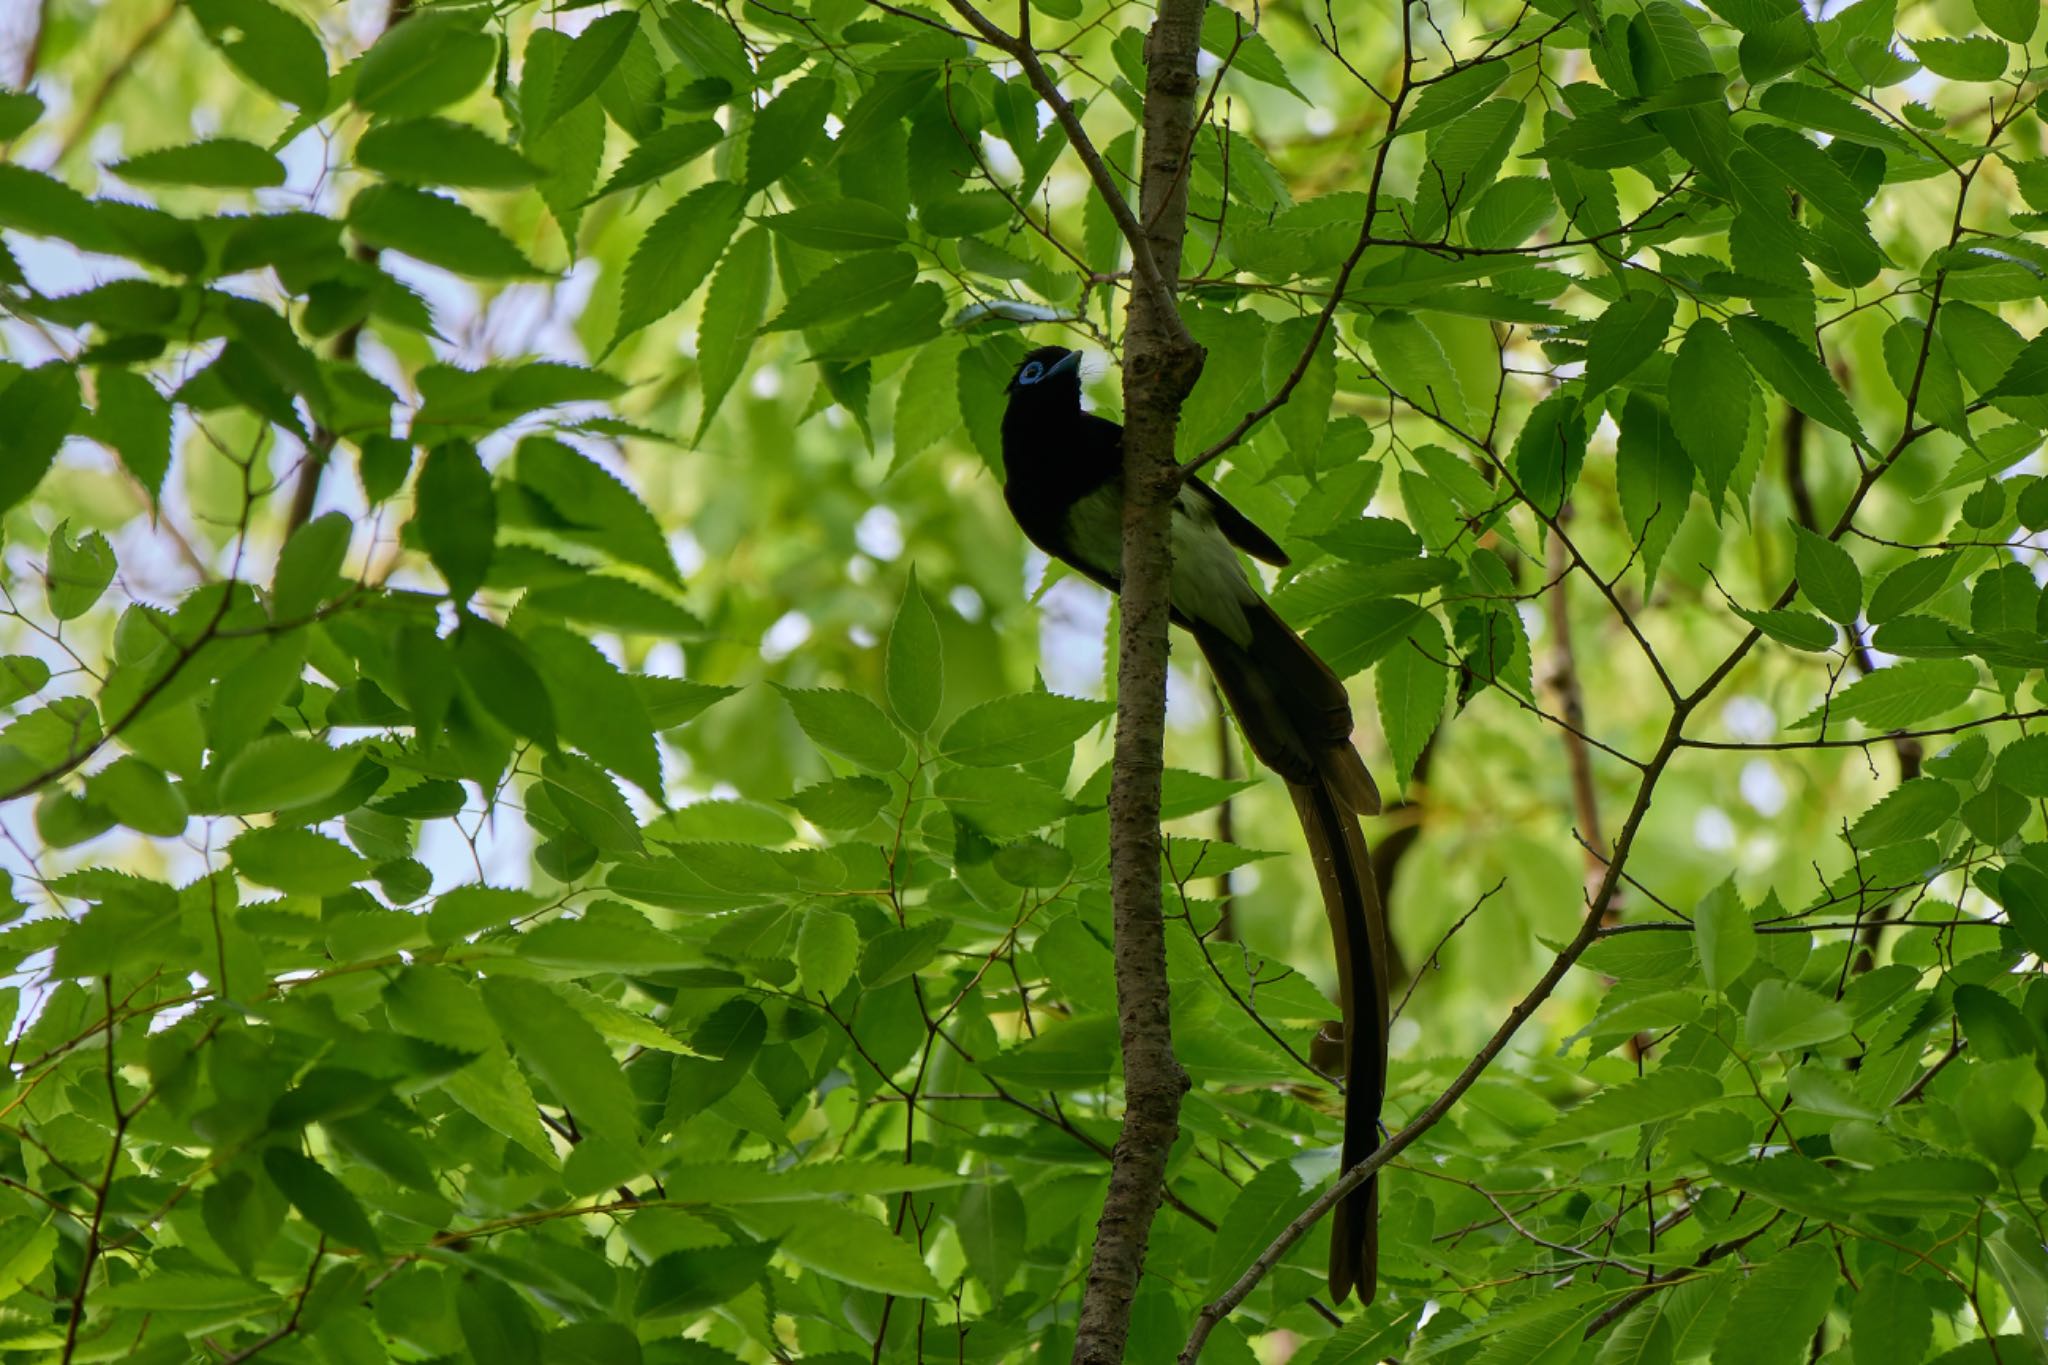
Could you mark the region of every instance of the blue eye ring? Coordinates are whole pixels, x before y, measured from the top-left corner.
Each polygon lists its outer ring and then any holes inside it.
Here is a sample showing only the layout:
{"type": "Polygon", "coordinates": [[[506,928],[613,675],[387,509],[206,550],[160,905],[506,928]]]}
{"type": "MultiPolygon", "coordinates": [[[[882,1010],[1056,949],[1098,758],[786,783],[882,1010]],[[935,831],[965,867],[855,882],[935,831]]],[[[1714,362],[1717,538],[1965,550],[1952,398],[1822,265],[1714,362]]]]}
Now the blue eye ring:
{"type": "Polygon", "coordinates": [[[1033,384],[1039,381],[1044,375],[1044,367],[1039,361],[1030,361],[1023,368],[1019,375],[1018,380],[1020,384],[1033,384]]]}

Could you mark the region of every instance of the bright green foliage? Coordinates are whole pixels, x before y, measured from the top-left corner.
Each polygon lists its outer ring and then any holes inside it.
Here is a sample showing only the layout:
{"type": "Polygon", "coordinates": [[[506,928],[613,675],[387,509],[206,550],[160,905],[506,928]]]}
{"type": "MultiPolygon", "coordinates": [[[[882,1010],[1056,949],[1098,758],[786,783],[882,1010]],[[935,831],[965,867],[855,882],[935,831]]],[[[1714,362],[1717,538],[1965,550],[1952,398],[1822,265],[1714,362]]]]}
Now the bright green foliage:
{"type": "MultiPolygon", "coordinates": [[[[0,1111],[0,1351],[20,1360],[666,1362],[1063,1359],[1120,1111],[1107,866],[1108,721],[1085,585],[1040,586],[996,495],[1002,386],[1030,343],[1119,354],[1131,253],[1041,92],[946,6],[454,3],[191,0],[167,6],[39,4],[34,90],[0,90],[0,947],[10,1048],[0,1111]]],[[[1298,374],[1292,399],[1203,473],[1288,549],[1272,598],[1353,689],[1362,747],[1398,810],[1366,828],[1385,859],[1400,990],[1388,1123],[1422,1114],[1568,943],[1574,966],[1484,1073],[1384,1174],[1380,1297],[1326,1313],[1320,1229],[1288,1251],[1211,1338],[1204,1359],[1657,1365],[1784,1361],[1927,1365],[2034,1358],[2048,1324],[2048,983],[2048,612],[2033,534],[2048,528],[2048,183],[2039,5],[2023,0],[1801,7],[1790,0],[1373,1],[1348,7],[1211,6],[1181,306],[1209,355],[1179,437],[1192,457],[1298,374]]],[[[1166,776],[1169,957],[1178,1057],[1194,1081],[1134,1316],[1133,1360],[1173,1359],[1199,1306],[1239,1278],[1333,1174],[1341,1104],[1309,1059],[1334,983],[1288,804],[1218,747],[1200,688],[1178,688],[1166,776]]],[[[1146,13],[1091,0],[1031,0],[1031,35],[1119,186],[1136,175],[1146,13]]]]}

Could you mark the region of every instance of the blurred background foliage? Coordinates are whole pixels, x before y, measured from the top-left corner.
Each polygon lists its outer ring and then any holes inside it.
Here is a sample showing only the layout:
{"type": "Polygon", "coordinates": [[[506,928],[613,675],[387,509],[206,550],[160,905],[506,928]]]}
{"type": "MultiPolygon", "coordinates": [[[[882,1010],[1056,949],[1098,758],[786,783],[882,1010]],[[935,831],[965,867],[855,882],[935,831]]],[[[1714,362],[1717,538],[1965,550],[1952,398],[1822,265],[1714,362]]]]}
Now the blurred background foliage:
{"type": "MultiPolygon", "coordinates": [[[[459,606],[471,640],[521,595],[575,580],[560,564],[600,569],[664,626],[564,612],[625,673],[735,689],[704,714],[662,730],[658,791],[642,788],[630,809],[654,831],[662,808],[715,799],[686,837],[774,846],[792,841],[788,797],[858,767],[889,771],[892,795],[925,795],[923,768],[862,762],[860,726],[805,722],[774,684],[884,699],[902,715],[884,644],[900,611],[927,605],[942,700],[909,729],[929,738],[975,708],[1035,688],[1099,699],[1114,685],[1101,675],[1109,608],[1027,551],[999,496],[996,426],[1003,382],[1028,341],[1088,351],[1090,402],[1113,413],[1126,257],[1058,127],[1014,66],[920,7],[795,0],[786,7],[35,0],[8,7],[0,70],[6,649],[51,678],[11,697],[23,713],[52,697],[92,695],[104,659],[134,664],[133,604],[205,612],[208,582],[272,583],[282,546],[339,513],[340,572],[445,645],[459,606]],[[578,510],[519,443],[541,435],[564,441],[630,487],[645,515],[601,485],[578,510]],[[203,269],[184,268],[182,231],[144,206],[202,224],[203,269]],[[481,505],[461,481],[472,444],[493,476],[481,505]],[[496,502],[496,553],[464,539],[496,502]],[[487,393],[447,369],[495,370],[487,393]],[[85,372],[82,404],[53,375],[85,372]],[[156,280],[155,293],[121,292],[121,281],[156,280]]],[[[1909,713],[1913,723],[2030,712],[2040,631],[1992,646],[1948,636],[1873,655],[1812,613],[1877,625],[1866,585],[1952,548],[1916,610],[1962,630],[1988,577],[2020,565],[2033,578],[2039,389],[1991,401],[2021,337],[2040,330],[2045,219],[2033,6],[1947,0],[1810,13],[1766,2],[1216,8],[1204,76],[1216,78],[1191,172],[1190,325],[1212,349],[1190,411],[1189,454],[1288,372],[1382,168],[1385,243],[1373,248],[1295,404],[1214,471],[1217,483],[1298,556],[1277,580],[1310,637],[1355,677],[1362,742],[1389,795],[1404,799],[1367,832],[1382,851],[1404,978],[1423,973],[1395,1033],[1395,1114],[1412,1113],[1493,1031],[1584,913],[1640,771],[1537,713],[1566,714],[1602,746],[1647,759],[1666,732],[1662,670],[1687,693],[1735,651],[1733,670],[1704,698],[1689,737],[1737,747],[1679,750],[1634,838],[1627,880],[1608,912],[1622,925],[1733,903],[1747,943],[1748,908],[1823,907],[1843,919],[1886,902],[1893,868],[1839,893],[1858,867],[1842,834],[1948,741],[1772,749],[1868,667],[1975,652],[2004,696],[1987,689],[1909,713]],[[1579,382],[1591,445],[1563,520],[1583,563],[1562,559],[1540,518],[1493,502],[1535,403],[1580,375],[1590,347],[1621,366],[1625,387],[1579,382]],[[1699,144],[1659,122],[1710,103],[1800,144],[1749,139],[1805,173],[1763,198],[1812,271],[1775,237],[1730,240],[1728,183],[1688,161],[1699,144]],[[1698,319],[1744,314],[1745,303],[1788,335],[1820,324],[1827,370],[1781,402],[1783,370],[1687,390],[1678,338],[1698,319]],[[1632,427],[1627,402],[1671,422],[1687,448],[1733,396],[1724,510],[1680,455],[1684,486],[1630,487],[1616,439],[1632,427]],[[1865,488],[1850,602],[1822,601],[1794,525],[1824,530],[1865,488]],[[1430,573],[1369,592],[1348,533],[1394,520],[1411,527],[1430,573]],[[1381,152],[1388,103],[1406,80],[1434,124],[1381,152]],[[1642,343],[1602,340],[1609,309],[1677,305],[1642,343]],[[1443,612],[1419,675],[1397,646],[1419,600],[1443,612]],[[1760,648],[1737,648],[1796,570],[1808,583],[1760,648]],[[1502,651],[1477,665],[1456,614],[1478,602],[1502,651]],[[1369,665],[1394,653],[1414,704],[1391,703],[1369,665]],[[1946,298],[1939,348],[1897,329],[1946,298]],[[1830,103],[1773,110],[1767,91],[1820,91],[1830,103]],[[1313,606],[1317,571],[1350,593],[1313,606]],[[1526,255],[1490,276],[1484,252],[1526,255]]],[[[1635,1122],[1578,1139],[1612,1143],[1552,1165],[1526,1144],[1557,1108],[1628,1080],[1656,1013],[1622,1016],[1587,1058],[1563,1050],[1604,1007],[1693,991],[1666,1023],[1717,1036],[1750,1006],[1697,952],[1649,964],[1619,948],[1568,977],[1506,1062],[1431,1139],[1417,1166],[1450,1163],[1450,1180],[1398,1167],[1387,1178],[1395,1289],[1320,1359],[1375,1359],[1428,1311],[1441,1352],[1485,1359],[1608,1359],[1606,1344],[1513,1336],[1537,1324],[1545,1278],[1599,1254],[1551,1252],[1604,1230],[1631,1268],[1687,1262],[1686,1228],[1664,1261],[1625,1182],[1683,1171],[1654,1208],[1682,1207],[1685,1180],[1713,1182],[1675,1153],[1649,1171],[1635,1122]],[[1494,1166],[1562,1201],[1538,1205],[1548,1238],[1507,1236],[1480,1187],[1494,1166]]],[[[219,885],[222,847],[262,809],[234,812],[215,758],[187,774],[192,822],[139,819],[103,779],[116,748],[41,752],[26,730],[8,772],[36,776],[0,813],[25,926],[106,904],[105,884],[70,873],[114,867],[188,890],[219,885]]],[[[410,862],[366,902],[421,907],[468,882],[536,888],[519,913],[587,905],[612,852],[561,813],[519,805],[541,782],[516,698],[495,709],[475,671],[464,679],[495,768],[465,751],[453,817],[346,826],[379,867],[410,862]]],[[[1910,1246],[1885,1260],[1869,1232],[1837,1300],[1790,1303],[1815,1350],[1913,1362],[1980,1329],[2031,1335],[2036,1350],[2044,1311],[2039,1238],[1966,1251],[1971,1209],[1955,1186],[1915,1195],[1930,1211],[1897,1238],[1910,1246]],[[1988,1322],[1972,1321],[1956,1276],[1999,1260],[1988,1322]],[[1881,1299],[1907,1305],[1894,1354],[1861,1326],[1881,1299]]],[[[991,1326],[975,1359],[1055,1340],[1065,1280],[1086,1244],[1091,1158],[1012,1136],[953,1146],[943,1124],[916,1134],[921,1169],[948,1177],[1015,1160],[1041,1182],[948,1192],[957,1241],[932,1255],[997,1283],[932,1303],[934,1333],[978,1312],[991,1326]],[[1031,1265],[1003,1245],[1031,1192],[1031,1265]],[[1045,1228],[1072,1235],[1064,1259],[1040,1252],[1045,1228]]],[[[300,1261],[263,1263],[271,1297],[229,1303],[210,1359],[487,1356],[493,1320],[528,1322],[523,1293],[570,1322],[610,1322],[501,1266],[455,1299],[376,1317],[378,1338],[300,1325],[325,1245],[359,1230],[286,1155],[235,1178],[287,1192],[300,1261]]],[[[1189,1119],[1195,1151],[1214,1147],[1213,1169],[1180,1170],[1210,1212],[1232,1207],[1223,1249],[1154,1251],[1162,1282],[1140,1304],[1142,1359],[1169,1359],[1204,1289],[1249,1258],[1301,1184],[1247,1184],[1332,1131],[1322,1104],[1231,1090],[1226,1067],[1207,1092],[1216,1106],[1189,1119]]],[[[1278,793],[1253,785],[1228,803],[1230,839],[1279,854],[1235,870],[1227,888],[1241,971],[1331,976],[1312,884],[1278,793]]],[[[2026,946],[1991,921],[1878,941],[1853,964],[1858,934],[1817,934],[1810,949],[1720,964],[1825,989],[1881,963],[1926,1001],[1929,1062],[1947,1045],[1957,983],[1943,974],[1978,956],[1971,987],[1995,984],[2026,946]]],[[[1127,169],[1145,10],[1033,0],[1034,36],[1112,163],[1127,169]]],[[[128,1348],[64,1330],[84,1317],[101,1215],[46,1224],[16,1210],[24,1269],[11,1283],[50,1301],[10,1312],[2,1350],[104,1359],[128,1348]]],[[[843,1045],[773,1076],[782,1119],[809,1115],[803,1134],[862,1157],[905,1143],[864,1101],[877,1092],[843,1045]]],[[[368,635],[316,645],[317,707],[257,717],[270,734],[388,744],[396,773],[432,745],[406,738],[414,696],[336,708],[349,669],[317,649],[376,652],[368,635]]],[[[18,939],[19,1026],[59,1053],[81,1095],[102,1062],[78,982],[34,937],[18,939]],[[53,1020],[49,991],[67,975],[74,1018],[53,1020]]],[[[882,1287],[921,1282],[899,1264],[827,1312],[832,1293],[791,1269],[803,1350],[865,1349],[911,1359],[906,1315],[890,1322],[882,1287]]],[[[2041,833],[2037,812],[1939,831],[1931,874],[1915,867],[1915,912],[1933,920],[1986,914],[1980,878],[1991,851],[2041,833]]],[[[1685,1323],[1638,1315],[1620,1358],[1793,1359],[1784,1342],[1715,1335],[1729,1290],[1703,1275],[1685,1323]]],[[[1304,1248],[1213,1350],[1276,1360],[1330,1327],[1308,1304],[1317,1249],[1304,1248]]],[[[701,1028],[736,988],[573,961],[563,976],[652,1015],[715,1056],[701,1028]]],[[[510,1158],[423,1100],[410,1120],[476,1169],[450,1208],[494,1217],[567,1197],[532,1169],[495,1188],[481,1173],[510,1158]]],[[[1205,681],[1186,657],[1175,668],[1168,764],[1208,775],[1242,775],[1205,681]]],[[[779,1350],[771,1299],[720,1316],[651,1274],[625,1293],[707,1323],[721,1350],[779,1350]]],[[[962,851],[944,822],[906,820],[910,842],[935,861],[930,882],[904,883],[951,914],[988,887],[954,882],[962,851]]],[[[134,1290],[89,1320],[182,1360],[184,1333],[151,1332],[178,1305],[134,1290]]],[[[1057,837],[1082,867],[1044,917],[1098,925],[1107,903],[1088,875],[1085,816],[1057,837]]],[[[66,1158],[107,1162],[129,1122],[74,1097],[66,1158]]],[[[1829,1122],[1875,1123],[1861,1102],[1816,1085],[1797,1134],[1810,1155],[1830,1139],[1829,1122]]],[[[1081,1016],[1107,967],[1048,944],[1054,995],[1081,1016]]],[[[402,1218],[361,1153],[312,1148],[348,1171],[390,1240],[402,1218]]],[[[376,939],[268,959],[265,976],[371,960],[376,939]]],[[[1076,725],[1068,793],[1084,799],[1108,749],[1102,729],[1076,725]]],[[[790,1136],[726,1113],[733,1154],[780,1160],[790,1136]]],[[[770,997],[798,971],[831,982],[787,923],[779,966],[758,968],[770,997]]],[[[2011,1227],[2037,1217],[2038,1152],[2009,1168],[2011,1227]]],[[[1772,1146],[1777,1123],[1695,1133],[1698,1153],[1772,1146]]],[[[611,1336],[548,1337],[548,1359],[617,1358],[611,1336]]],[[[974,1035],[1017,1041],[1016,1000],[991,996],[974,1035]]],[[[1196,965],[1175,981],[1262,1047],[1196,965]]],[[[952,946],[973,963],[1003,924],[968,913],[952,946]]],[[[1275,975],[1292,1035],[1314,1024],[1301,982],[1275,975]]],[[[996,1132],[1016,1115],[983,1098],[956,1110],[971,1131],[996,1132]]],[[[834,1190],[894,1216],[915,1205],[890,1185],[834,1190]]],[[[95,1182],[9,1175],[73,1207],[95,1182]]],[[[555,690],[561,733],[606,766],[633,777],[571,731],[574,687],[555,690]]],[[[1989,754],[1966,752],[1941,774],[1975,794],[1989,754]]],[[[511,1039],[542,1087],[560,1089],[543,1044],[511,1039]]],[[[1218,833],[1217,788],[1174,832],[1218,833]]],[[[683,1274],[673,1237],[631,1252],[683,1274]]],[[[149,1172],[189,1189],[212,1173],[173,1162],[149,1172]]],[[[1069,767],[1030,753],[1017,770],[1057,782],[1069,767]]],[[[134,1020],[183,1006],[161,982],[134,1020]]],[[[1608,1301],[1566,1296],[1575,1332],[1608,1301]]],[[[1785,1078],[1804,1051],[1757,1084],[1785,1103],[1785,1078]]],[[[872,901],[858,917],[863,940],[889,930],[872,901]]],[[[223,1271],[220,1254],[152,1273],[223,1271]]],[[[618,1051],[645,1038],[609,1015],[618,1051]]],[[[1819,1195],[1812,1219],[1855,1220],[1819,1195]]],[[[508,1037],[519,1001],[490,1004],[508,1037]]]]}

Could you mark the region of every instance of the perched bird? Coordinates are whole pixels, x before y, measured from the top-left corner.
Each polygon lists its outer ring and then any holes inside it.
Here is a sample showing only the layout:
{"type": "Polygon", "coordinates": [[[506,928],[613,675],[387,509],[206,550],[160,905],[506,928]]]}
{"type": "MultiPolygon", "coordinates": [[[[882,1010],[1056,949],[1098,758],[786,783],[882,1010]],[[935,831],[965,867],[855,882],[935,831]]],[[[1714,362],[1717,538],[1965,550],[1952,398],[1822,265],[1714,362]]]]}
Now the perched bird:
{"type": "MultiPolygon", "coordinates": [[[[1289,558],[1275,541],[1201,479],[1190,477],[1180,490],[1172,518],[1171,618],[1194,637],[1254,754],[1286,782],[1307,840],[1333,936],[1341,999],[1346,1103],[1342,1164],[1347,1170],[1375,1149],[1385,1083],[1388,995],[1383,920],[1359,817],[1379,812],[1380,793],[1351,741],[1352,715],[1343,683],[1282,619],[1254,587],[1237,552],[1283,567],[1289,558]]],[[[1026,356],[1009,385],[1002,430],[1005,500],[1023,531],[1036,546],[1113,592],[1120,590],[1123,428],[1082,410],[1079,352],[1044,346],[1026,356]]],[[[1369,1303],[1377,1286],[1376,1181],[1369,1181],[1339,1205],[1333,1219],[1329,1287],[1339,1302],[1354,1288],[1369,1303]]]]}

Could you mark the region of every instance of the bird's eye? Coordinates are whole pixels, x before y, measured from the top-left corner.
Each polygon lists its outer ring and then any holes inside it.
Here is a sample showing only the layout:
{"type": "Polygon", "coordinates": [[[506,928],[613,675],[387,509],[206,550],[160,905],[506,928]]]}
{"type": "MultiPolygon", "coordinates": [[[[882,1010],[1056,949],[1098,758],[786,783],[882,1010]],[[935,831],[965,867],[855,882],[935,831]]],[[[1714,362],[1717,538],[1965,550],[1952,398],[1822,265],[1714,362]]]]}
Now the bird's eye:
{"type": "Polygon", "coordinates": [[[1019,375],[1019,382],[1026,385],[1035,383],[1043,376],[1044,368],[1040,362],[1033,361],[1026,364],[1019,375]]]}

